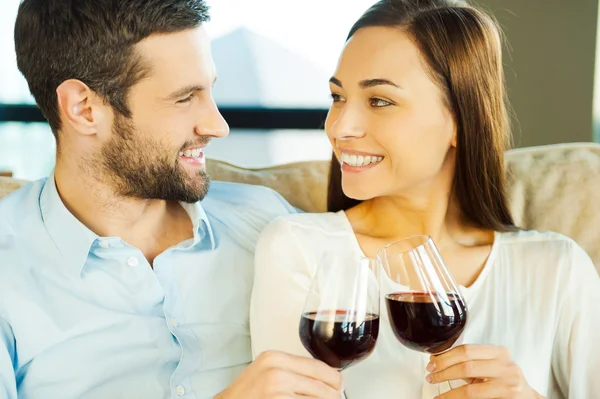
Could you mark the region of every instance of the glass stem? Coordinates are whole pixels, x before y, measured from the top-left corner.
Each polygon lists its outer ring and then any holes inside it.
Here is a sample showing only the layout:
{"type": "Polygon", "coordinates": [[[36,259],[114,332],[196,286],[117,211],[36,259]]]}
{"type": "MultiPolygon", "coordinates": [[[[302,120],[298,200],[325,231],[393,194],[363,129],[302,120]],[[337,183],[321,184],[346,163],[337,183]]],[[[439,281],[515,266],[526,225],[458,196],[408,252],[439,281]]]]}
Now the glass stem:
{"type": "MultiPolygon", "coordinates": [[[[442,391],[441,393],[441,385],[442,385],[440,382],[438,385],[437,383],[438,389],[438,395],[441,395],[442,391]]],[[[450,382],[451,381],[447,381],[447,382],[449,386],[450,390],[454,389],[453,388],[450,382]]]]}

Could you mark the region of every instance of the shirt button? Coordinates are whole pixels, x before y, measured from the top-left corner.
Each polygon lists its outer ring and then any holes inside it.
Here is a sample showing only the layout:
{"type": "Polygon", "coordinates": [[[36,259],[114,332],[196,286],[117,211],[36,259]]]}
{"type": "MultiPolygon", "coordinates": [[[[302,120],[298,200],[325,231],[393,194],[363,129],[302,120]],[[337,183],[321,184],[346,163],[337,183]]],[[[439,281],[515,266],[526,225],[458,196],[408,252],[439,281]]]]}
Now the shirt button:
{"type": "Polygon", "coordinates": [[[131,257],[127,260],[127,264],[132,267],[134,267],[138,265],[139,263],[138,259],[135,257],[131,257]]]}
{"type": "Polygon", "coordinates": [[[98,244],[101,248],[108,249],[110,246],[109,242],[106,240],[99,240],[98,244]]]}
{"type": "Polygon", "coordinates": [[[170,323],[172,327],[177,328],[178,326],[178,321],[174,318],[170,318],[169,320],[169,324],[170,323]]]}
{"type": "Polygon", "coordinates": [[[185,394],[185,390],[183,386],[179,385],[176,388],[176,392],[178,396],[183,396],[185,394]]]}

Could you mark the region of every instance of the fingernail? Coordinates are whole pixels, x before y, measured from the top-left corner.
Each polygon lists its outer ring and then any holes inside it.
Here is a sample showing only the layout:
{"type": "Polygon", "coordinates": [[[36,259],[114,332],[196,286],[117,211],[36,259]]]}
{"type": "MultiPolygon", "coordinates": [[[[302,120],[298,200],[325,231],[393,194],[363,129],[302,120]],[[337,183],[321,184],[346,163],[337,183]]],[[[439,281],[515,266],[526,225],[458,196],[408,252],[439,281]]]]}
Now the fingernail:
{"type": "Polygon", "coordinates": [[[427,379],[425,380],[429,383],[432,383],[433,379],[432,375],[430,374],[428,374],[425,379],[427,379]]]}
{"type": "Polygon", "coordinates": [[[427,366],[426,370],[430,372],[433,372],[434,371],[436,367],[434,362],[429,362],[429,364],[427,366]]]}

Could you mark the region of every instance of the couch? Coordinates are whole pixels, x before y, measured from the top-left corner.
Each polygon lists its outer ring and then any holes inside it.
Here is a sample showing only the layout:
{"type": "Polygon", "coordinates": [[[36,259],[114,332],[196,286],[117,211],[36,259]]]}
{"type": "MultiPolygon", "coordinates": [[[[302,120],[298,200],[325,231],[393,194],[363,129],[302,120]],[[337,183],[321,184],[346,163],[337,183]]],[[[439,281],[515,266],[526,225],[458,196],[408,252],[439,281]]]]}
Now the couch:
{"type": "MultiPolygon", "coordinates": [[[[574,239],[588,252],[600,273],[600,144],[586,143],[575,143],[525,148],[508,151],[505,156],[509,183],[510,205],[516,224],[524,229],[549,230],[559,232],[574,239]]],[[[213,180],[219,180],[264,185],[281,193],[293,205],[307,212],[323,212],[326,207],[326,190],[329,161],[302,162],[257,169],[248,169],[218,160],[208,160],[207,168],[213,180]]],[[[18,189],[25,181],[0,176],[0,197],[18,189]]]]}

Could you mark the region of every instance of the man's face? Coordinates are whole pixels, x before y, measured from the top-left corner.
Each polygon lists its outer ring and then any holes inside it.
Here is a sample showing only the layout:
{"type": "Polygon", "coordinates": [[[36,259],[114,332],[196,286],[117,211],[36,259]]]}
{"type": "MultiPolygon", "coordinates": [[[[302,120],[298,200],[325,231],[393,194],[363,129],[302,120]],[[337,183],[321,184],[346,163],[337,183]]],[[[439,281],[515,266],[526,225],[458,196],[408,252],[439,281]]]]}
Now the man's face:
{"type": "Polygon", "coordinates": [[[205,170],[205,161],[203,149],[213,137],[225,137],[230,130],[213,101],[211,90],[216,78],[214,63],[211,54],[209,39],[204,29],[200,28],[176,33],[151,36],[136,45],[136,51],[150,68],[149,76],[130,88],[127,100],[132,113],[131,119],[115,113],[112,132],[102,146],[91,166],[102,172],[102,177],[119,195],[136,198],[194,202],[203,199],[208,190],[209,178],[205,170]]]}

